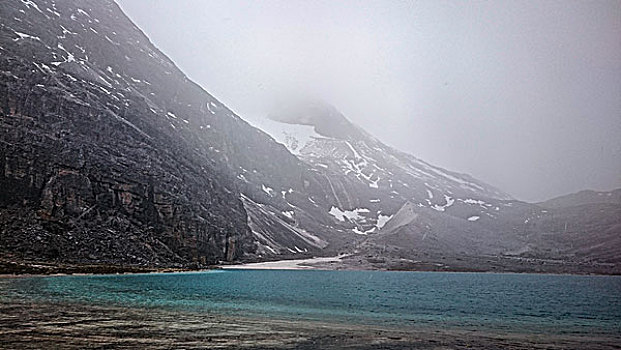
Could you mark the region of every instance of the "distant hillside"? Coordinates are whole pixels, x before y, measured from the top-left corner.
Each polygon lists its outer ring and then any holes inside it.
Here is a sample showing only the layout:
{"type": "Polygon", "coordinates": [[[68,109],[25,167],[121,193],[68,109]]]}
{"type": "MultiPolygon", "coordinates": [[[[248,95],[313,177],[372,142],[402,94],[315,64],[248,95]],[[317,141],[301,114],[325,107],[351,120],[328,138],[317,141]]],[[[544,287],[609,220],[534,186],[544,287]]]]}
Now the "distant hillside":
{"type": "Polygon", "coordinates": [[[602,204],[604,203],[621,205],[621,189],[617,189],[609,192],[601,192],[590,190],[586,190],[571,194],[554,198],[537,204],[543,207],[550,208],[560,208],[583,205],[586,204],[602,204]]]}

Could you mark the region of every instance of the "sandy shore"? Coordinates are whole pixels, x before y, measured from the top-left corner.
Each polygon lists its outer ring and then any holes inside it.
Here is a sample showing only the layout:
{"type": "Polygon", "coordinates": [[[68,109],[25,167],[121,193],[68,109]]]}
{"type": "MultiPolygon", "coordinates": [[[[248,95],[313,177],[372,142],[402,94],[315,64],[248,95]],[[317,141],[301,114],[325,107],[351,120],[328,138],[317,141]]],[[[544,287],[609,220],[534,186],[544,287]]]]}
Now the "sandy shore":
{"type": "Polygon", "coordinates": [[[23,302],[25,301],[0,299],[0,349],[241,349],[439,349],[619,349],[621,337],[557,336],[499,333],[460,329],[391,328],[369,325],[356,325],[326,321],[318,322],[295,320],[245,318],[206,313],[181,312],[158,309],[109,307],[66,303],[58,304],[23,302]]]}
{"type": "Polygon", "coordinates": [[[341,260],[349,255],[346,254],[333,257],[317,257],[305,259],[284,260],[256,263],[250,263],[234,265],[221,265],[220,268],[225,269],[263,269],[286,270],[320,269],[326,269],[326,266],[333,264],[337,264],[341,262],[341,260]]]}

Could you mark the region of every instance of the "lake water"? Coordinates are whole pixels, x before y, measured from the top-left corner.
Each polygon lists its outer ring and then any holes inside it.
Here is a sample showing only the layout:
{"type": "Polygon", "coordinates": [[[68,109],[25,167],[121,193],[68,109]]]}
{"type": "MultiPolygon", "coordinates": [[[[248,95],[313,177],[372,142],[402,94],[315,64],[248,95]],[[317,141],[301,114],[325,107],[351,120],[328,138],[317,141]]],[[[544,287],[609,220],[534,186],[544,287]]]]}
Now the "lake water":
{"type": "Polygon", "coordinates": [[[515,274],[354,271],[217,270],[208,272],[156,274],[35,277],[0,280],[0,298],[14,298],[58,302],[79,302],[92,304],[155,308],[256,317],[330,321],[389,326],[435,327],[515,332],[569,334],[621,334],[621,278],[610,276],[583,276],[515,274]]]}

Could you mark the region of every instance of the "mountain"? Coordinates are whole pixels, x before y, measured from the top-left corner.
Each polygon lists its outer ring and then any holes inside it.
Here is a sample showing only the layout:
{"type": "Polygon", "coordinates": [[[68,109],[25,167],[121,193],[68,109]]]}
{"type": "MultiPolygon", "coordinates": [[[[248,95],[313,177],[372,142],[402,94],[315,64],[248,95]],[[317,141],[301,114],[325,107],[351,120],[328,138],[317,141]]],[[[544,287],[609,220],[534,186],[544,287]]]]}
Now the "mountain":
{"type": "Polygon", "coordinates": [[[183,74],[123,13],[112,0],[24,0],[0,2],[0,189],[0,261],[181,267],[202,266],[223,262],[265,260],[347,253],[341,268],[375,268],[592,272],[611,273],[619,270],[619,203],[567,198],[548,203],[526,204],[468,175],[439,168],[381,142],[351,122],[334,107],[315,101],[290,101],[277,107],[268,119],[251,120],[251,125],[183,74]]]}
{"type": "Polygon", "coordinates": [[[606,204],[604,203],[620,205],[621,203],[621,189],[617,189],[609,192],[597,192],[599,191],[586,190],[571,194],[558,197],[539,203],[540,206],[548,208],[567,208],[581,205],[596,204],[606,204]]]}
{"type": "Polygon", "coordinates": [[[313,101],[286,106],[266,119],[250,120],[254,125],[266,131],[295,154],[311,168],[325,184],[311,193],[329,205],[326,209],[338,220],[340,213],[357,212],[353,216],[361,218],[356,223],[355,232],[371,233],[378,229],[377,225],[387,215],[395,213],[404,202],[410,201],[421,207],[426,207],[441,212],[455,204],[476,207],[479,214],[479,199],[507,200],[512,197],[495,188],[464,174],[455,173],[429,164],[411,155],[394,149],[384,144],[348,120],[332,106],[313,101]]]}
{"type": "Polygon", "coordinates": [[[123,13],[114,1],[53,1],[36,0],[3,2],[0,6],[1,23],[0,34],[0,129],[0,223],[0,253],[9,259],[164,266],[180,266],[273,256],[332,254],[351,239],[336,228],[328,210],[322,210],[308,194],[311,189],[322,188],[322,179],[305,164],[266,134],[252,127],[202,88],[188,79],[123,13]]]}
{"type": "MultiPolygon", "coordinates": [[[[304,170],[296,158],[266,135],[251,127],[220,102],[186,77],[123,13],[113,1],[36,1],[5,1],[0,6],[1,27],[0,34],[0,101],[2,109],[0,144],[1,251],[3,255],[24,259],[166,265],[215,262],[236,259],[255,250],[239,186],[238,173],[247,171],[246,177],[258,183],[264,178],[276,177],[278,182],[301,182],[304,170]]],[[[249,201],[266,195],[260,188],[243,185],[249,201]]]]}
{"type": "Polygon", "coordinates": [[[621,247],[621,214],[617,191],[606,193],[582,193],[535,204],[518,201],[499,190],[468,176],[436,167],[412,156],[389,147],[349,121],[333,107],[316,101],[299,101],[283,107],[266,118],[250,119],[251,123],[267,132],[309,166],[323,182],[323,186],[309,190],[312,200],[323,203],[322,210],[329,211],[339,229],[357,234],[345,251],[354,252],[349,258],[343,260],[344,267],[471,270],[552,271],[579,272],[583,271],[618,272],[621,254],[613,252],[621,247]]]}

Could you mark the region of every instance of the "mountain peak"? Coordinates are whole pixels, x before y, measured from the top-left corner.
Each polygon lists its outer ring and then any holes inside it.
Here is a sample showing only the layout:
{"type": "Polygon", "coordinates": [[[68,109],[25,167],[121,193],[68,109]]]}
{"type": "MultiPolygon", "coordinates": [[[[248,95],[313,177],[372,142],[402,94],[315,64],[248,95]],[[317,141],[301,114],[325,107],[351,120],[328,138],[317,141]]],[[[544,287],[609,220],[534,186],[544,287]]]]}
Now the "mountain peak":
{"type": "Polygon", "coordinates": [[[352,123],[340,112],[333,106],[321,100],[304,98],[306,99],[295,99],[279,106],[268,114],[268,119],[282,123],[304,125],[312,126],[317,133],[322,136],[331,138],[347,140],[356,140],[363,136],[363,132],[356,126],[352,123]]]}

